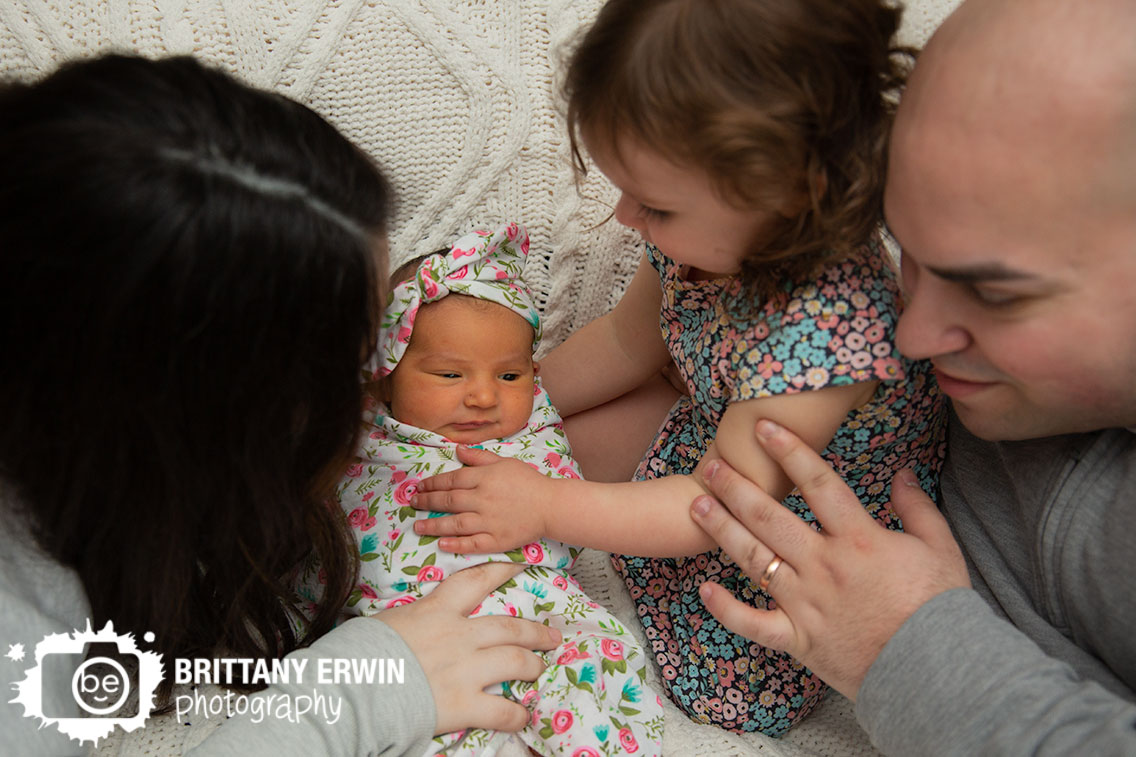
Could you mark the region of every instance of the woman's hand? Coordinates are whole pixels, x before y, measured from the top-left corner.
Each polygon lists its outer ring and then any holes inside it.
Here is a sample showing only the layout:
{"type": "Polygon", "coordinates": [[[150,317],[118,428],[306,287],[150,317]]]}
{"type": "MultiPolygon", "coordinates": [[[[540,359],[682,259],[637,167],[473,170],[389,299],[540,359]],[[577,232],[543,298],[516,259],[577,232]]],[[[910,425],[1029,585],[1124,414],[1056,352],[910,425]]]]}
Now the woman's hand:
{"type": "Polygon", "coordinates": [[[448,733],[470,727],[516,732],[528,722],[529,714],[525,707],[504,697],[485,693],[485,687],[507,680],[533,681],[545,668],[545,663],[530,650],[552,650],[561,642],[560,632],[533,621],[501,616],[467,617],[492,591],[525,568],[505,563],[494,563],[462,570],[445,579],[431,594],[414,603],[385,610],[376,616],[398,633],[411,649],[426,674],[433,695],[437,713],[435,734],[448,733]]]}
{"type": "Polygon", "coordinates": [[[414,528],[416,535],[441,536],[437,546],[444,551],[460,553],[484,553],[505,551],[521,547],[545,536],[548,527],[544,515],[556,483],[520,460],[503,458],[485,450],[457,447],[457,458],[465,467],[422,480],[411,503],[416,509],[457,514],[449,516],[415,521],[414,528]]]}
{"type": "Polygon", "coordinates": [[[768,581],[766,590],[776,601],[776,609],[758,610],[735,599],[727,590],[712,581],[703,584],[699,593],[710,612],[732,630],[763,645],[792,654],[853,701],[871,665],[894,632],[925,602],[948,589],[970,586],[966,564],[948,526],[910,469],[898,472],[892,483],[892,507],[904,522],[904,533],[886,530],[865,511],[856,496],[824,460],[789,431],[765,419],[755,426],[760,444],[798,487],[823,528],[818,532],[723,462],[708,466],[705,477],[709,488],[726,506],[706,495],[693,500],[691,516],[755,582],[768,581]]]}

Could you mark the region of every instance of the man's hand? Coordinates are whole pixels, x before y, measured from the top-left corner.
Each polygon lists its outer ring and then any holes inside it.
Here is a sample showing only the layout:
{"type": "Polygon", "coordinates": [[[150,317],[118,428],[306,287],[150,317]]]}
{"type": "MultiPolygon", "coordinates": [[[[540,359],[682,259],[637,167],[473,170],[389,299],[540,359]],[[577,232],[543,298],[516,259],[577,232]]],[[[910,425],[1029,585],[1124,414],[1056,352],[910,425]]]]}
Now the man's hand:
{"type": "Polygon", "coordinates": [[[416,521],[414,525],[415,534],[444,537],[437,542],[441,550],[459,553],[485,553],[505,551],[521,547],[545,536],[547,527],[544,515],[552,497],[555,482],[519,460],[503,458],[484,450],[458,447],[457,458],[466,467],[436,475],[421,482],[411,504],[417,509],[456,514],[449,516],[416,521]]]}
{"type": "Polygon", "coordinates": [[[755,582],[768,577],[767,591],[776,601],[775,609],[759,610],[740,602],[714,581],[703,584],[699,593],[710,612],[732,630],[763,645],[792,654],[853,701],[866,674],[887,641],[923,603],[947,589],[970,586],[966,564],[945,520],[921,489],[912,470],[902,470],[893,478],[892,507],[903,521],[905,533],[886,530],[865,511],[855,495],[822,458],[790,432],[765,419],[756,425],[758,441],[795,484],[823,527],[818,532],[723,462],[708,466],[704,476],[710,489],[722,502],[706,495],[693,500],[691,516],[755,582]],[[769,578],[768,573],[775,556],[783,560],[769,578]]]}

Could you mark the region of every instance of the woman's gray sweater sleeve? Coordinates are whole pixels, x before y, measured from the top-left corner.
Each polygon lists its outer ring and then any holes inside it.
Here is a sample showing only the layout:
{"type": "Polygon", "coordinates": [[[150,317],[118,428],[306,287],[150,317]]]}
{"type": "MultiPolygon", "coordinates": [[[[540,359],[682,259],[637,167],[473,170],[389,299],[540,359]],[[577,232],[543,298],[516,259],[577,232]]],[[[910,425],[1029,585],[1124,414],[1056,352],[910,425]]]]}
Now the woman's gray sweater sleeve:
{"type": "Polygon", "coordinates": [[[313,687],[310,677],[316,669],[318,658],[405,660],[403,683],[320,685],[321,695],[338,698],[342,705],[339,721],[329,725],[323,717],[310,717],[295,723],[284,720],[268,719],[258,723],[247,717],[230,719],[188,754],[194,757],[258,757],[262,755],[311,754],[328,755],[396,755],[425,753],[433,734],[436,717],[432,694],[423,670],[403,640],[388,626],[374,618],[356,618],[347,622],[305,648],[288,656],[312,659],[306,669],[313,672],[302,684],[274,685],[255,696],[268,697],[286,694],[311,696],[313,687]]]}

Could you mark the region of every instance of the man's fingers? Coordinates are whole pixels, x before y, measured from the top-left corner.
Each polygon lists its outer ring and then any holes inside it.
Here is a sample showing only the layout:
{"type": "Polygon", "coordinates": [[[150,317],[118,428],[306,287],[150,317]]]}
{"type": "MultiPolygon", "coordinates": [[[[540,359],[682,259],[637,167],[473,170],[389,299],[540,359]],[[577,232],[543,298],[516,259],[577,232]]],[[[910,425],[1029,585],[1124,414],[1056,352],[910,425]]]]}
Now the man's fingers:
{"type": "Polygon", "coordinates": [[[792,626],[786,614],[780,610],[760,610],[738,600],[725,588],[714,582],[706,582],[700,586],[699,595],[707,609],[724,625],[732,631],[767,647],[781,651],[788,651],[793,642],[792,626]]]}
{"type": "Polygon", "coordinates": [[[893,477],[891,493],[891,505],[902,521],[904,532],[910,535],[917,536],[936,550],[947,548],[957,551],[957,544],[946,520],[930,498],[922,489],[916,473],[909,469],[903,469],[893,477]]]}
{"type": "Polygon", "coordinates": [[[757,485],[737,472],[724,461],[720,460],[712,464],[713,475],[706,480],[706,484],[718,499],[717,503],[713,498],[697,498],[692,504],[691,514],[695,521],[741,565],[752,564],[758,571],[776,553],[793,560],[801,559],[807,540],[817,537],[814,530],[757,485]],[[757,548],[750,542],[757,539],[769,552],[757,548]]]}
{"type": "Polygon", "coordinates": [[[430,594],[419,602],[455,603],[459,608],[460,615],[467,616],[480,604],[484,601],[491,591],[523,571],[526,566],[507,563],[495,562],[464,569],[453,574],[440,583],[430,594]]]}
{"type": "Polygon", "coordinates": [[[719,502],[709,496],[703,495],[695,499],[691,507],[691,517],[734,561],[741,568],[756,579],[764,567],[774,556],[774,551],[750,528],[748,523],[741,522],[719,502]]]}
{"type": "Polygon", "coordinates": [[[762,447],[797,487],[825,530],[836,534],[846,527],[859,526],[871,522],[871,517],[864,510],[859,500],[827,462],[789,430],[767,419],[761,419],[756,426],[756,436],[762,447]]]}

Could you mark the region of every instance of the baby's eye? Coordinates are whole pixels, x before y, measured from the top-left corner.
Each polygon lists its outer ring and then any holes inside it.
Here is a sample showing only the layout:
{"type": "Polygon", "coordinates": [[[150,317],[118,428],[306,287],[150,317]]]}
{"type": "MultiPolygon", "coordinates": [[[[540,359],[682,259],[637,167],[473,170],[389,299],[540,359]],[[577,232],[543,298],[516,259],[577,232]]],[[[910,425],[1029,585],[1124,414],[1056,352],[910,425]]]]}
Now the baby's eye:
{"type": "Polygon", "coordinates": [[[434,375],[436,375],[443,378],[452,379],[460,378],[460,374],[455,372],[443,371],[445,372],[438,372],[434,375]]]}
{"type": "Polygon", "coordinates": [[[660,210],[646,205],[640,204],[641,211],[645,217],[657,219],[661,220],[669,216],[669,211],[660,210]]]}
{"type": "Polygon", "coordinates": [[[501,374],[500,378],[505,381],[515,381],[520,379],[521,374],[516,372],[511,372],[507,373],[501,374]]]}

